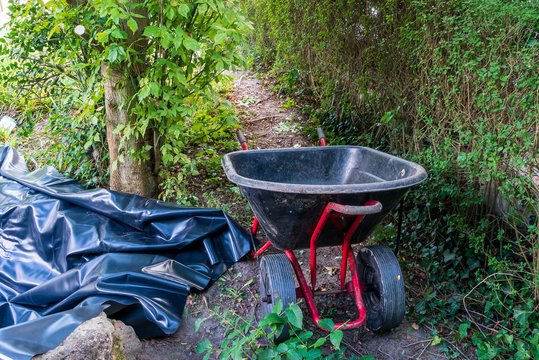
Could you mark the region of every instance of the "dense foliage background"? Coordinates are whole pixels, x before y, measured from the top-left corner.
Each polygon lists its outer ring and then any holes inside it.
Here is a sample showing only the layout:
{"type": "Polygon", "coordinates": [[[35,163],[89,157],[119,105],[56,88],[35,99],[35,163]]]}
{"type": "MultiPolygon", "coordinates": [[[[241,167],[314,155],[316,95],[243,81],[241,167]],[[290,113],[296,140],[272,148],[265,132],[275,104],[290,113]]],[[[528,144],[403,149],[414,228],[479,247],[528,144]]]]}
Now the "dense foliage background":
{"type": "MultiPolygon", "coordinates": [[[[246,0],[248,11],[255,28],[251,38],[258,54],[257,63],[269,67],[281,83],[280,89],[320,107],[304,106],[305,112],[333,133],[333,142],[363,145],[380,148],[419,162],[427,169],[430,178],[421,188],[409,195],[406,202],[404,262],[408,264],[410,280],[427,278],[415,296],[415,316],[422,321],[427,313],[440,332],[452,329],[455,339],[475,345],[480,358],[508,357],[535,358],[539,356],[539,325],[537,312],[539,303],[539,245],[538,226],[539,188],[539,5],[536,1],[467,0],[463,1],[330,1],[246,0]]],[[[394,235],[393,226],[385,228],[386,235],[394,235]]]]}

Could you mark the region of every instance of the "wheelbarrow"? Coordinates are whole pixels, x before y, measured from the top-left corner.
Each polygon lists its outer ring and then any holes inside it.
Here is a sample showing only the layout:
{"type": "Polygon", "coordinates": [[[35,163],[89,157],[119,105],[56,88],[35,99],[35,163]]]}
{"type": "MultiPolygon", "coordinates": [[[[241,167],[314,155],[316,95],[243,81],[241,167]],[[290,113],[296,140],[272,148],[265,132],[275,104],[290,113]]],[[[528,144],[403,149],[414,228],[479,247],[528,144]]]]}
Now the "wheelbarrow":
{"type": "MultiPolygon", "coordinates": [[[[313,297],[339,293],[352,294],[359,314],[357,319],[335,324],[333,329],[353,329],[365,324],[372,331],[382,331],[397,327],[403,319],[405,311],[405,289],[403,276],[396,256],[389,247],[381,245],[360,247],[356,258],[350,244],[360,243],[367,239],[374,229],[397,204],[409,188],[424,181],[428,175],[422,167],[414,163],[370,148],[355,146],[327,146],[323,131],[319,128],[320,147],[238,151],[227,154],[222,159],[223,168],[229,180],[237,185],[248,201],[255,215],[251,233],[255,235],[260,224],[269,240],[252,257],[259,257],[270,245],[285,252],[263,256],[260,261],[260,296],[263,314],[271,312],[274,304],[280,299],[285,308],[301,297],[305,300],[310,316],[319,328],[320,317],[313,297]],[[321,291],[317,286],[317,249],[321,246],[341,246],[340,290],[321,291]],[[310,287],[293,250],[310,248],[310,287]],[[350,272],[351,281],[346,282],[347,268],[350,272]],[[297,289],[293,276],[294,272],[300,285],[297,289]]],[[[244,136],[238,131],[238,138],[244,150],[248,150],[244,136]]],[[[288,338],[287,330],[282,332],[280,342],[288,338]]]]}

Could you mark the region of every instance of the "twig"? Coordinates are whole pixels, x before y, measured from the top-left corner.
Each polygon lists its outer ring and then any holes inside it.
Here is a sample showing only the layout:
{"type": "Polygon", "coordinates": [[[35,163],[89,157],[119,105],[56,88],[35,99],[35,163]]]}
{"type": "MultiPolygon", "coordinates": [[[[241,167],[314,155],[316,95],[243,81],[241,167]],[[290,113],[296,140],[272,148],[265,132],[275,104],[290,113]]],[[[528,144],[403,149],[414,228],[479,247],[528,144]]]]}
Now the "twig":
{"type": "Polygon", "coordinates": [[[379,347],[378,347],[377,351],[378,351],[384,355],[391,359],[394,359],[391,357],[392,356],[388,354],[381,350],[381,346],[379,347]]]}
{"type": "Polygon", "coordinates": [[[417,357],[416,359],[420,359],[423,354],[430,345],[431,344],[427,344],[420,353],[417,357]]]}
{"type": "Polygon", "coordinates": [[[423,343],[428,342],[432,342],[432,339],[425,339],[427,340],[423,340],[419,341],[403,346],[403,348],[409,347],[423,343]]]}
{"type": "Polygon", "coordinates": [[[359,356],[362,356],[362,354],[357,350],[353,347],[353,345],[347,342],[344,339],[340,342],[343,344],[347,347],[347,350],[349,350],[353,352],[355,354],[359,356]]]}
{"type": "Polygon", "coordinates": [[[489,278],[500,275],[511,276],[517,278],[521,280],[526,280],[521,277],[517,275],[508,273],[493,273],[488,276],[482,280],[471,289],[463,298],[463,303],[465,310],[468,315],[470,319],[479,330],[483,336],[484,337],[486,337],[486,335],[483,331],[481,327],[475,320],[470,313],[470,312],[467,307],[466,300],[467,297],[473,293],[476,289],[478,287],[489,279],[489,278]]]}
{"type": "MultiPolygon", "coordinates": [[[[470,359],[459,349],[459,348],[446,338],[442,336],[438,335],[441,338],[445,341],[452,347],[459,352],[462,356],[464,358],[468,360],[470,359]]],[[[428,325],[424,325],[432,331],[434,331],[434,328],[428,325]]]]}
{"type": "Polygon", "coordinates": [[[258,121],[267,119],[272,118],[285,118],[285,116],[280,116],[276,114],[272,115],[266,116],[251,120],[245,120],[248,122],[256,122],[258,121]]]}

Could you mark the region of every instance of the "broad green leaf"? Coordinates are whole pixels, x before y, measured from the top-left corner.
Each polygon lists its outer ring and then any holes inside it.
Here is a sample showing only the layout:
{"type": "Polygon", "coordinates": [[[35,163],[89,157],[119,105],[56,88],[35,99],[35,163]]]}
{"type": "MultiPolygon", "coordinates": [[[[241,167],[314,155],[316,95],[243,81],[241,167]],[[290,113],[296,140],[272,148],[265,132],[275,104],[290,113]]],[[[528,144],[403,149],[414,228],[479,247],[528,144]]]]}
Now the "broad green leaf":
{"type": "Polygon", "coordinates": [[[183,44],[186,48],[190,50],[197,51],[201,49],[199,43],[194,39],[187,37],[183,39],[183,44]]]}
{"type": "Polygon", "coordinates": [[[336,347],[334,348],[340,349],[340,344],[342,340],[343,336],[343,334],[342,330],[337,329],[330,333],[330,339],[331,343],[336,347]]]}
{"type": "Polygon", "coordinates": [[[326,338],[324,337],[320,338],[312,345],[313,348],[317,348],[321,346],[326,342],[326,338]]]}
{"type": "Polygon", "coordinates": [[[532,312],[518,309],[514,309],[514,315],[513,313],[514,318],[520,325],[520,326],[524,328],[525,327],[528,325],[528,318],[530,317],[531,313],[532,312]]]}
{"type": "Polygon", "coordinates": [[[138,29],[138,25],[136,21],[132,18],[129,18],[127,22],[128,27],[130,28],[133,33],[135,33],[138,29]]]}
{"type": "Polygon", "coordinates": [[[292,349],[286,353],[288,359],[293,360],[301,360],[302,358],[302,357],[296,350],[292,349]]]}
{"type": "Polygon", "coordinates": [[[204,340],[204,341],[198,344],[196,351],[197,354],[199,354],[212,349],[212,345],[210,341],[207,339],[204,340]]]}
{"type": "Polygon", "coordinates": [[[227,35],[224,33],[218,33],[213,39],[215,44],[220,44],[226,41],[227,35]]]}
{"type": "Polygon", "coordinates": [[[278,353],[284,353],[288,351],[289,349],[288,345],[284,342],[280,344],[279,344],[276,349],[278,353]]]}
{"type": "Polygon", "coordinates": [[[107,42],[109,38],[109,34],[105,32],[101,32],[97,34],[97,39],[99,43],[103,43],[107,42]]]}
{"type": "Polygon", "coordinates": [[[320,359],[321,355],[322,355],[322,351],[319,349],[312,349],[310,350],[309,350],[305,358],[305,359],[312,360],[316,359],[320,359]]]}
{"type": "Polygon", "coordinates": [[[160,85],[156,82],[150,82],[149,86],[150,88],[150,93],[155,96],[157,97],[158,96],[161,94],[161,90],[160,85]]]}
{"type": "Polygon", "coordinates": [[[179,4],[176,10],[177,10],[179,15],[185,18],[187,18],[190,11],[190,9],[188,5],[181,3],[183,4],[179,4]]]}
{"type": "Polygon", "coordinates": [[[114,29],[111,33],[111,37],[117,39],[125,39],[127,37],[124,31],[121,31],[121,30],[117,28],[118,29],[114,29]]]}
{"type": "Polygon", "coordinates": [[[147,26],[144,30],[143,34],[144,36],[153,37],[157,37],[161,35],[161,30],[159,27],[155,26],[147,26]]]}
{"type": "Polygon", "coordinates": [[[194,332],[198,332],[199,329],[201,324],[206,320],[208,319],[206,318],[200,318],[196,320],[194,326],[194,332]]]}
{"type": "Polygon", "coordinates": [[[467,337],[468,335],[468,329],[471,325],[471,323],[469,322],[465,322],[461,324],[460,325],[458,330],[461,339],[467,337]]]}
{"type": "Polygon", "coordinates": [[[298,305],[296,304],[291,304],[285,311],[286,316],[288,321],[294,326],[298,328],[302,328],[303,316],[302,312],[298,305]]]}
{"type": "Polygon", "coordinates": [[[322,319],[318,322],[318,326],[325,329],[329,331],[333,331],[334,327],[334,322],[330,319],[322,319]]]}

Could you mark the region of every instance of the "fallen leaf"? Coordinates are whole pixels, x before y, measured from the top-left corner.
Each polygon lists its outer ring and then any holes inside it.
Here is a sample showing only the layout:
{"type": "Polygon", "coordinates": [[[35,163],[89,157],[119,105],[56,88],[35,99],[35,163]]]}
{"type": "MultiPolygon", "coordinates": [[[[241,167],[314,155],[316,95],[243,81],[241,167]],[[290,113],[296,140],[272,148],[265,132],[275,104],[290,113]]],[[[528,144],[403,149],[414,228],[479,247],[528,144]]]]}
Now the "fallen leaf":
{"type": "Polygon", "coordinates": [[[419,331],[419,325],[418,325],[415,323],[413,323],[412,326],[413,329],[417,331],[418,329],[419,331]]]}

